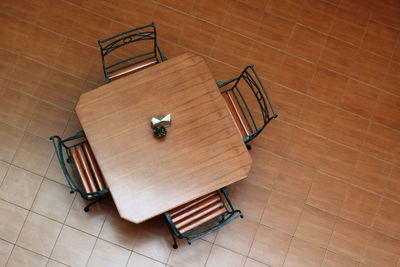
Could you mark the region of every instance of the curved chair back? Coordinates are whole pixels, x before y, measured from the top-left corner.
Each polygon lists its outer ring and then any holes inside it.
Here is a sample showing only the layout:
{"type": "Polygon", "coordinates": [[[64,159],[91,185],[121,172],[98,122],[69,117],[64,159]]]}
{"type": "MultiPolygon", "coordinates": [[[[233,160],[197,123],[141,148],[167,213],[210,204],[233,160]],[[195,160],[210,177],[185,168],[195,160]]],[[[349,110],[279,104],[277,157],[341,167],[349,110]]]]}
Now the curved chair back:
{"type": "Polygon", "coordinates": [[[247,143],[254,139],[265,127],[272,119],[277,117],[271,101],[253,66],[255,65],[248,65],[242,72],[240,76],[224,82],[218,82],[217,86],[224,89],[221,92],[225,99],[239,129],[243,137],[244,142],[247,143]]]}
{"type": "Polygon", "coordinates": [[[155,24],[154,23],[144,26],[124,32],[103,40],[98,41],[100,48],[105,79],[107,83],[126,74],[134,72],[161,62],[167,59],[163,54],[157,43],[157,37],[155,24]],[[128,45],[130,49],[125,49],[128,45]]]}

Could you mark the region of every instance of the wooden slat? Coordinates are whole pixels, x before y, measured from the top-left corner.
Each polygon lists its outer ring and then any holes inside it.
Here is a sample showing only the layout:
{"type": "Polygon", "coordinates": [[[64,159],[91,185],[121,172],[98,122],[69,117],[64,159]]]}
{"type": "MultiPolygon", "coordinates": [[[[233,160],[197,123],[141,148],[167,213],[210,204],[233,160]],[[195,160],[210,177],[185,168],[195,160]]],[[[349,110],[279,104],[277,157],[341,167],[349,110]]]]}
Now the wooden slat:
{"type": "Polygon", "coordinates": [[[168,212],[171,217],[173,217],[179,213],[180,213],[185,210],[190,208],[203,201],[206,200],[206,199],[216,195],[217,194],[217,190],[213,192],[206,195],[191,201],[172,210],[168,212]]]}
{"type": "Polygon", "coordinates": [[[151,66],[157,63],[157,61],[155,60],[149,60],[139,64],[128,67],[112,73],[109,76],[111,80],[115,80],[116,79],[124,76],[128,74],[133,73],[151,66]]]}
{"type": "Polygon", "coordinates": [[[182,228],[178,230],[182,233],[184,233],[197,227],[204,223],[205,223],[221,215],[226,212],[226,208],[222,207],[212,212],[207,214],[203,217],[198,220],[193,222],[193,223],[186,225],[182,228]]]}
{"type": "Polygon", "coordinates": [[[179,229],[186,225],[191,223],[195,221],[209,213],[221,207],[223,207],[223,203],[219,202],[212,205],[211,205],[204,209],[199,211],[191,216],[184,219],[175,224],[176,228],[179,229]]]}
{"type": "Polygon", "coordinates": [[[205,208],[208,206],[213,204],[219,201],[221,201],[221,198],[218,196],[214,196],[210,198],[209,198],[204,201],[188,209],[187,209],[180,213],[176,215],[171,218],[174,223],[184,219],[184,218],[188,217],[205,208]]]}
{"type": "Polygon", "coordinates": [[[70,150],[78,172],[80,179],[81,179],[84,190],[87,193],[93,193],[93,192],[89,184],[88,177],[87,179],[86,173],[84,169],[83,165],[78,154],[76,147],[72,147],[70,150]]]}
{"type": "Polygon", "coordinates": [[[85,155],[88,161],[95,179],[97,185],[100,190],[104,190],[106,188],[103,179],[103,177],[99,168],[89,144],[87,143],[89,142],[85,142],[83,145],[83,149],[85,153],[85,155]]]}
{"type": "Polygon", "coordinates": [[[248,136],[251,132],[251,130],[246,121],[243,113],[240,109],[239,105],[236,100],[235,97],[232,92],[228,92],[223,94],[223,96],[234,119],[239,129],[239,130],[243,137],[248,136]]]}
{"type": "Polygon", "coordinates": [[[81,145],[77,145],[76,148],[78,155],[83,167],[83,169],[87,178],[91,192],[95,192],[98,191],[93,175],[90,169],[90,167],[86,159],[85,154],[81,145]]]}

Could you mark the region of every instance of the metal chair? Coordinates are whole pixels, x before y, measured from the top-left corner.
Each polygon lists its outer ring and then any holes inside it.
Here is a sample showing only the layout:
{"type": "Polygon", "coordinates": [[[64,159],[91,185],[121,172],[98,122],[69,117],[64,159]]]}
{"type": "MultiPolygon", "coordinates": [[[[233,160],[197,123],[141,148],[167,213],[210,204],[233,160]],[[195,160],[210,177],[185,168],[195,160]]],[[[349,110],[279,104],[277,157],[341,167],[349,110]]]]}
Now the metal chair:
{"type": "Polygon", "coordinates": [[[254,65],[249,65],[241,72],[240,76],[224,82],[217,82],[217,86],[220,88],[227,86],[228,88],[221,91],[232,115],[241,133],[247,148],[250,151],[251,147],[248,143],[261,133],[267,124],[273,119],[277,117],[271,102],[263,85],[254,69],[254,65]]]}
{"type": "Polygon", "coordinates": [[[100,48],[102,58],[103,70],[106,83],[108,83],[112,80],[133,72],[143,69],[167,60],[167,59],[163,54],[157,43],[156,28],[154,23],[125,32],[116,35],[106,39],[98,41],[100,48]],[[121,49],[130,44],[136,44],[132,49],[121,49]],[[116,57],[109,57],[113,55],[116,57]]]}
{"type": "Polygon", "coordinates": [[[163,214],[166,220],[174,241],[173,246],[174,249],[178,248],[176,237],[181,239],[185,238],[190,245],[193,241],[202,237],[222,227],[235,219],[239,216],[243,218],[242,211],[234,209],[229,199],[227,190],[225,188],[200,197],[163,214]]]}
{"type": "Polygon", "coordinates": [[[82,198],[93,201],[84,208],[85,213],[89,211],[89,207],[91,206],[100,200],[108,196],[109,191],[106,187],[103,177],[88,143],[86,139],[83,131],[79,131],[76,135],[63,140],[58,136],[52,136],[50,139],[54,146],[55,152],[60,163],[61,168],[70,188],[70,193],[78,192],[82,198]]]}

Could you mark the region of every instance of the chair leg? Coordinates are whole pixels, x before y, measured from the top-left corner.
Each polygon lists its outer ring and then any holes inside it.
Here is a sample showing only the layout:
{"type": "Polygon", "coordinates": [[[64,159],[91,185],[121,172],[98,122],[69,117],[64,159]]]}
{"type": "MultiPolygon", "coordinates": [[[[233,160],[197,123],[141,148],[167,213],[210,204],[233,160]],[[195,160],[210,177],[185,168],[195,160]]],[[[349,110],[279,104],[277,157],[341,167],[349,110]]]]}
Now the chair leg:
{"type": "Polygon", "coordinates": [[[173,231],[166,218],[165,217],[167,225],[170,231],[171,235],[173,239],[173,243],[172,247],[175,249],[179,248],[178,247],[175,235],[174,235],[173,231]]]}
{"type": "Polygon", "coordinates": [[[252,148],[253,147],[249,144],[246,144],[246,146],[247,150],[251,150],[252,148]]]}
{"type": "Polygon", "coordinates": [[[84,211],[87,212],[89,211],[90,206],[94,205],[95,204],[101,200],[103,199],[97,199],[93,201],[84,207],[84,211]]]}

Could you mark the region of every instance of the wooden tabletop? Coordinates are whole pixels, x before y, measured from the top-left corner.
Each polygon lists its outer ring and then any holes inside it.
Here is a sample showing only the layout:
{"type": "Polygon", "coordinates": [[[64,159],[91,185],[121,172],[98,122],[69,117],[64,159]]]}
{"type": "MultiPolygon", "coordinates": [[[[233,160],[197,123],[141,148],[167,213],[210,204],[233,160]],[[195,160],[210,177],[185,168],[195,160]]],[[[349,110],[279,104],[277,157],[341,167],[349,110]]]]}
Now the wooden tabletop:
{"type": "Polygon", "coordinates": [[[100,167],[121,217],[135,223],[139,223],[203,195],[247,177],[251,164],[251,159],[238,130],[218,89],[205,61],[201,57],[187,53],[180,56],[117,80],[82,95],[76,108],[77,114],[100,167]],[[161,140],[154,137],[150,124],[151,116],[171,113],[172,125],[167,130],[167,136],[161,140]]]}

